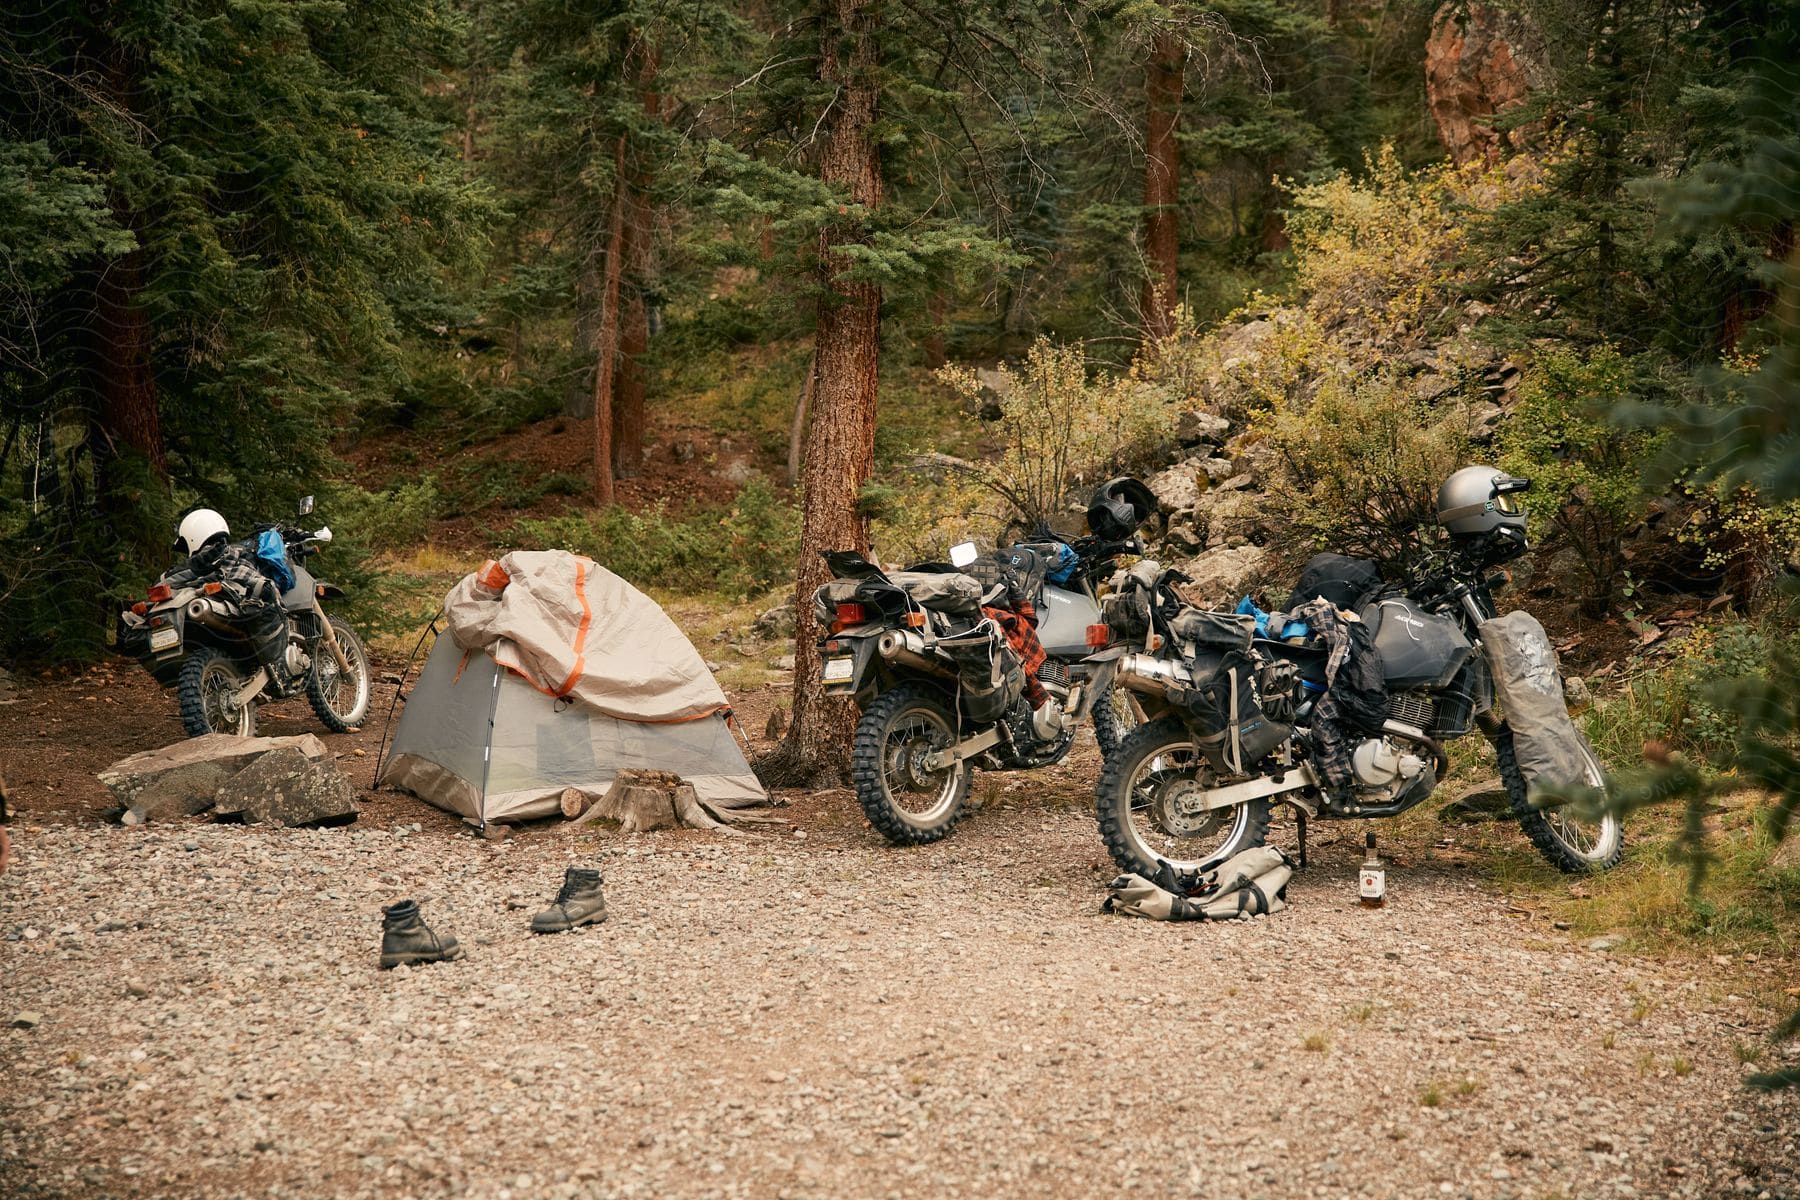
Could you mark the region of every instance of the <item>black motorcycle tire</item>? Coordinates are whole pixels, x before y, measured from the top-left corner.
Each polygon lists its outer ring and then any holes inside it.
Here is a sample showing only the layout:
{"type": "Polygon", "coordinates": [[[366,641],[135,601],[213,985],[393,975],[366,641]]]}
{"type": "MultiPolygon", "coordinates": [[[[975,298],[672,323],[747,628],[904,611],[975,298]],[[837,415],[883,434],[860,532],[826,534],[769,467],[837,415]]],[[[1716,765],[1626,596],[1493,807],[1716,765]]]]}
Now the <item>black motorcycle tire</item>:
{"type": "Polygon", "coordinates": [[[328,676],[335,676],[336,661],[330,659],[331,652],[321,639],[314,656],[314,662],[307,677],[307,691],[309,702],[315,714],[328,730],[335,733],[349,733],[359,728],[366,717],[370,704],[372,688],[372,673],[366,648],[350,626],[334,616],[327,618],[353,670],[359,674],[356,701],[347,712],[341,713],[334,708],[332,697],[327,694],[328,676]],[[322,670],[329,659],[332,670],[322,670]]]}
{"type": "Polygon", "coordinates": [[[1207,869],[1241,851],[1265,845],[1273,808],[1267,798],[1248,801],[1238,807],[1247,810],[1242,829],[1206,859],[1191,861],[1167,860],[1153,853],[1133,835],[1131,823],[1131,785],[1142,764],[1177,746],[1192,746],[1193,736],[1176,716],[1166,716],[1136,727],[1121,743],[1115,753],[1105,758],[1096,788],[1096,815],[1102,839],[1119,870],[1148,878],[1155,875],[1164,862],[1172,862],[1179,871],[1191,873],[1207,869]]]}
{"type": "Polygon", "coordinates": [[[1568,874],[1589,874],[1609,870],[1622,860],[1625,839],[1622,828],[1617,830],[1610,851],[1598,857],[1584,856],[1560,834],[1547,813],[1531,805],[1528,786],[1518,765],[1510,727],[1503,725],[1494,741],[1500,776],[1506,788],[1512,808],[1521,828],[1541,854],[1555,867],[1568,874]]]}
{"type": "Polygon", "coordinates": [[[894,846],[916,846],[935,842],[947,837],[963,814],[974,768],[967,761],[950,768],[955,776],[945,798],[924,818],[901,807],[891,794],[887,776],[887,745],[890,734],[905,717],[916,716],[944,729],[952,739],[957,736],[955,717],[940,691],[925,684],[908,681],[876,697],[864,711],[856,729],[851,758],[852,777],[858,801],[871,824],[894,846]]]}
{"type": "Polygon", "coordinates": [[[198,737],[213,733],[226,733],[241,736],[255,736],[256,707],[254,699],[241,710],[236,728],[215,728],[208,713],[207,690],[223,683],[240,686],[248,680],[229,656],[212,647],[202,646],[192,651],[183,663],[177,682],[177,695],[182,722],[188,737],[198,737]]]}
{"type": "Polygon", "coordinates": [[[1104,759],[1112,757],[1132,731],[1142,724],[1136,719],[1136,708],[1131,708],[1129,717],[1114,706],[1120,702],[1131,703],[1128,695],[1110,683],[1096,698],[1093,710],[1092,724],[1095,738],[1104,759]]]}

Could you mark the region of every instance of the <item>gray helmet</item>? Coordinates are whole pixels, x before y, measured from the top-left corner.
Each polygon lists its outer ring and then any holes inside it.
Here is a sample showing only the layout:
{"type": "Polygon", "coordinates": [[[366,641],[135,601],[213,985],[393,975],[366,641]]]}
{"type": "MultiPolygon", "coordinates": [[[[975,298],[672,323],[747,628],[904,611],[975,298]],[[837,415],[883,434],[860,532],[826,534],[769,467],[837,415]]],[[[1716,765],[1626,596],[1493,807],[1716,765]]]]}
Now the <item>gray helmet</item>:
{"type": "Polygon", "coordinates": [[[1468,466],[1455,472],[1441,485],[1437,500],[1437,521],[1451,534],[1460,537],[1474,537],[1503,530],[1523,538],[1527,515],[1515,497],[1530,486],[1530,480],[1510,476],[1494,467],[1468,466]]]}

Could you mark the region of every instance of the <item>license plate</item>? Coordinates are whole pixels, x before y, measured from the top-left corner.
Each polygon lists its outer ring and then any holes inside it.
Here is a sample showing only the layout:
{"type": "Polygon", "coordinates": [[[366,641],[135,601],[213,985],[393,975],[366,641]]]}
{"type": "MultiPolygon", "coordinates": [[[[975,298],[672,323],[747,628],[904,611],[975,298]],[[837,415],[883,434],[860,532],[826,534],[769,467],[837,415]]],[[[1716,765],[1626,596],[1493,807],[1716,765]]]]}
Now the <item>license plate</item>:
{"type": "Polygon", "coordinates": [[[826,658],[823,668],[823,679],[827,682],[845,682],[851,680],[854,669],[854,657],[845,657],[826,658]]]}
{"type": "Polygon", "coordinates": [[[158,652],[176,647],[180,642],[180,633],[178,629],[171,627],[152,631],[150,635],[149,644],[151,652],[158,652]]]}

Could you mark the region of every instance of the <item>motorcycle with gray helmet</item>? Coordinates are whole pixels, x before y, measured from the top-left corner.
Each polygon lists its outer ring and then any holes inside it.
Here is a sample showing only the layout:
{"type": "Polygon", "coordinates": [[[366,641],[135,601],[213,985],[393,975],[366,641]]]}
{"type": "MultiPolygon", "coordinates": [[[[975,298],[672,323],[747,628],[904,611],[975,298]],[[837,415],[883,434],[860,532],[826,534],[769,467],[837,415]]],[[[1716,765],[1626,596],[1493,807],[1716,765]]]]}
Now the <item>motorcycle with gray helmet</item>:
{"type": "Polygon", "coordinates": [[[1142,554],[1137,528],[1156,511],[1156,500],[1140,481],[1121,477],[1100,486],[1087,509],[1089,536],[1064,541],[1040,527],[1031,539],[983,555],[969,542],[951,548],[949,561],[887,572],[855,552],[828,552],[825,557],[836,577],[814,594],[825,692],[853,698],[862,709],[850,758],[856,795],[871,824],[896,846],[934,842],[948,835],[962,814],[975,769],[1009,771],[1051,766],[1067,757],[1081,724],[1091,720],[1103,754],[1120,743],[1137,715],[1129,703],[1118,703],[1110,686],[1111,664],[1087,661],[1105,638],[1097,592],[1121,556],[1142,554]]]}
{"type": "Polygon", "coordinates": [[[1517,500],[1530,481],[1479,465],[1457,471],[1439,488],[1435,522],[1416,561],[1391,582],[1370,561],[1322,554],[1309,563],[1284,613],[1259,615],[1202,611],[1182,601],[1169,576],[1153,563],[1139,563],[1107,597],[1107,623],[1117,636],[1115,686],[1133,691],[1149,718],[1104,763],[1095,796],[1100,833],[1119,869],[1144,876],[1194,877],[1267,838],[1273,804],[1287,803],[1304,819],[1365,819],[1398,815],[1428,799],[1448,771],[1444,741],[1478,731],[1493,743],[1502,780],[1521,826],[1547,860],[1568,873],[1607,869],[1622,857],[1623,832],[1616,816],[1591,821],[1538,801],[1543,793],[1606,785],[1601,763],[1568,716],[1552,648],[1540,624],[1522,611],[1498,616],[1494,596],[1508,578],[1500,566],[1528,549],[1525,512],[1517,500]]]}
{"type": "MultiPolygon", "coordinates": [[[[233,541],[225,518],[211,509],[196,509],[181,519],[173,549],[181,559],[150,588],[147,596],[120,613],[116,639],[118,651],[139,661],[159,683],[176,691],[183,725],[189,737],[218,732],[249,736],[255,733],[257,704],[305,692],[317,718],[332,732],[349,732],[365,719],[370,704],[371,672],[367,650],[347,622],[324,611],[323,601],[344,595],[336,585],[314,577],[305,564],[333,539],[329,526],[311,530],[279,525],[264,526],[246,541],[233,541]]],[[[301,519],[312,514],[312,496],[298,505],[301,519]]]]}

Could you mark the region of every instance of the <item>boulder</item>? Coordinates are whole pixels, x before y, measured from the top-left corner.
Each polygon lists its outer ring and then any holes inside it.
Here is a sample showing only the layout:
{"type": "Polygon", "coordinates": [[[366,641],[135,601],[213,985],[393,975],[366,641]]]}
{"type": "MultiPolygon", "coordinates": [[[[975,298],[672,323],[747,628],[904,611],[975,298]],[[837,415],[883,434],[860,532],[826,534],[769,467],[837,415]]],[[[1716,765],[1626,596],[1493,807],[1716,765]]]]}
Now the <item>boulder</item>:
{"type": "Polygon", "coordinates": [[[1205,458],[1199,461],[1199,468],[1206,476],[1210,485],[1218,485],[1233,477],[1237,472],[1231,459],[1217,456],[1205,458]]]}
{"type": "Polygon", "coordinates": [[[1181,568],[1193,579],[1185,589],[1197,604],[1216,609],[1230,609],[1273,564],[1273,552],[1264,547],[1247,544],[1242,546],[1211,550],[1187,563],[1181,568]]]}
{"type": "Polygon", "coordinates": [[[1209,479],[1202,468],[1203,458],[1190,458],[1152,476],[1145,482],[1165,513],[1174,513],[1195,508],[1206,486],[1199,482],[1204,478],[1209,479]]]}
{"type": "Polygon", "coordinates": [[[99,772],[98,777],[127,811],[124,819],[126,824],[140,824],[154,817],[188,815],[208,809],[221,786],[255,761],[278,749],[290,749],[309,760],[323,762],[330,757],[325,744],[316,736],[242,738],[220,732],[132,755],[99,772]]]}
{"type": "Polygon", "coordinates": [[[790,640],[796,635],[797,623],[797,611],[795,599],[791,598],[766,610],[753,621],[752,629],[758,636],[772,640],[790,640]]]}
{"type": "Polygon", "coordinates": [[[1175,437],[1184,445],[1195,445],[1201,443],[1222,444],[1230,435],[1231,423],[1224,418],[1205,411],[1189,411],[1178,414],[1175,437]]]}
{"type": "Polygon", "coordinates": [[[311,759],[294,747],[284,747],[267,753],[236,774],[219,789],[214,799],[214,812],[219,815],[239,815],[247,823],[288,826],[334,823],[355,819],[357,813],[355,789],[346,775],[331,762],[311,759]]]}

